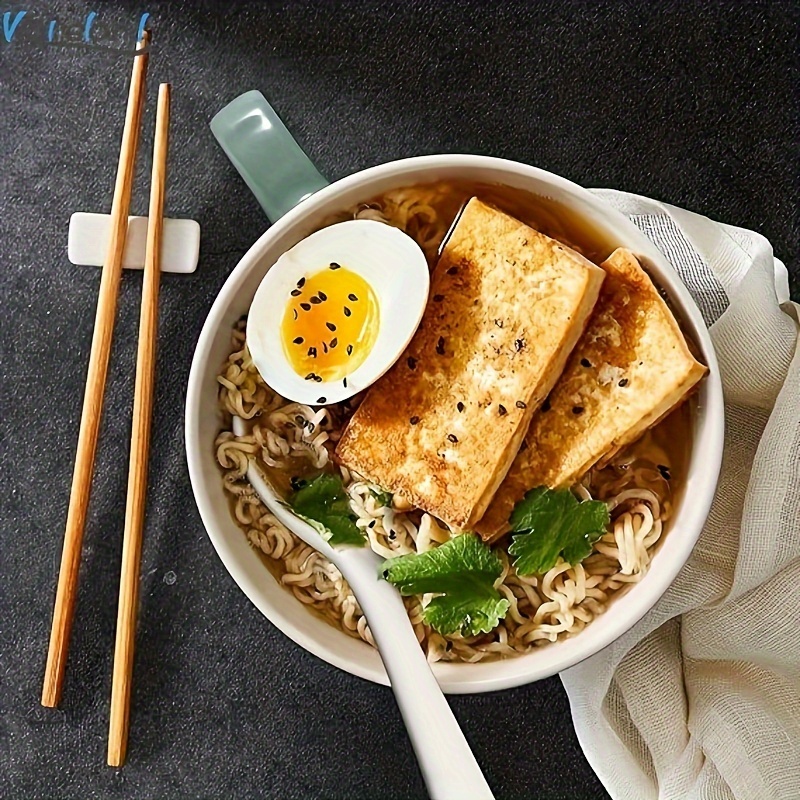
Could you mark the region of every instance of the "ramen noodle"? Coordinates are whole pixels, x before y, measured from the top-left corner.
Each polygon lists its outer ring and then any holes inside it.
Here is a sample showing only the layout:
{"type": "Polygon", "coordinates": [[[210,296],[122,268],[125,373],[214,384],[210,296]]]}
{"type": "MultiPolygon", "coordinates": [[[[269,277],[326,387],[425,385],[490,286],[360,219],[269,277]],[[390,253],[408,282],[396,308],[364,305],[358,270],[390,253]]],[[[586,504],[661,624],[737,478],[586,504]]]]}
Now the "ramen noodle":
{"type": "MultiPolygon", "coordinates": [[[[274,576],[301,602],[349,635],[374,644],[362,611],[338,569],[287,529],[264,506],[245,477],[249,458],[258,459],[278,489],[289,492],[292,477],[330,469],[340,474],[359,526],[373,551],[384,558],[424,552],[449,540],[453,532],[432,516],[417,509],[403,509],[384,504],[388,496],[378,487],[333,461],[332,452],[360,398],[320,409],[285,400],[264,384],[247,351],[244,319],[232,331],[231,352],[219,375],[219,403],[225,420],[216,442],[216,453],[236,523],[265,560],[274,576]],[[235,436],[232,431],[233,415],[250,422],[248,435],[235,436]]],[[[602,500],[609,506],[611,528],[594,544],[592,554],[574,567],[560,559],[545,575],[519,576],[508,558],[506,537],[492,546],[504,566],[495,586],[510,605],[505,617],[492,632],[470,637],[440,635],[423,622],[423,609],[429,596],[404,597],[416,635],[430,661],[477,662],[486,659],[515,656],[579,632],[607,608],[611,600],[645,575],[675,500],[671,488],[681,467],[681,455],[670,443],[682,440],[674,426],[687,425],[685,405],[602,468],[590,470],[572,490],[582,500],[602,500]]],[[[448,226],[464,199],[480,191],[482,197],[500,189],[443,183],[394,191],[329,220],[334,222],[353,217],[379,220],[402,229],[418,242],[432,265],[448,226]]],[[[521,199],[516,195],[488,198],[521,217],[523,209],[532,209],[526,222],[598,260],[603,244],[531,198],[521,199]]]]}

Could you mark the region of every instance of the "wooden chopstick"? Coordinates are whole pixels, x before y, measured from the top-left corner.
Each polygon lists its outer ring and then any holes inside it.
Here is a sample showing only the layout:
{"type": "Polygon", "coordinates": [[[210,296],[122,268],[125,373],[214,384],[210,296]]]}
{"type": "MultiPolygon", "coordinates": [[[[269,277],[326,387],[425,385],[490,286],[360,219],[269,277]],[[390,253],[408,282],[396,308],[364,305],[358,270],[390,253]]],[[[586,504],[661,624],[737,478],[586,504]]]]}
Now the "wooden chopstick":
{"type": "MultiPolygon", "coordinates": [[[[145,96],[145,80],[148,55],[134,56],[134,61],[111,211],[111,234],[101,277],[93,336],[64,539],[41,702],[44,706],[53,707],[60,702],[76,600],[81,549],[93,474],[95,457],[121,276],[140,123],[145,96]]],[[[145,49],[149,43],[149,31],[145,31],[137,49],[145,49]]]]}
{"type": "Polygon", "coordinates": [[[170,110],[170,84],[160,84],[158,95],[145,261],[141,306],[127,497],[112,685],[107,761],[110,766],[123,766],[126,756],[133,668],[143,528],[144,524],[152,411],[154,395],[161,254],[168,146],[168,134],[170,110]]]}

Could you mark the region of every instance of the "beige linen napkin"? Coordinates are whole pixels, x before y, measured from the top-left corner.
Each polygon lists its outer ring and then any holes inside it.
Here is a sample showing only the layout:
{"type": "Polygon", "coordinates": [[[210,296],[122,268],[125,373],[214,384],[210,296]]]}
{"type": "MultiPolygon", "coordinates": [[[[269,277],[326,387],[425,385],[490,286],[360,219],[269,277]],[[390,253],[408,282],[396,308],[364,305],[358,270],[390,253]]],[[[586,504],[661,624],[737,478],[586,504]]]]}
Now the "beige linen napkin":
{"type": "Polygon", "coordinates": [[[686,566],[659,602],[632,630],[594,657],[562,673],[578,737],[588,760],[614,799],[763,800],[800,797],[800,356],[798,352],[797,306],[789,303],[786,271],[762,236],[637,196],[598,189],[598,194],[628,215],[669,258],[696,299],[709,327],[719,360],[726,402],[726,441],[720,485],[707,524],[686,566]]]}

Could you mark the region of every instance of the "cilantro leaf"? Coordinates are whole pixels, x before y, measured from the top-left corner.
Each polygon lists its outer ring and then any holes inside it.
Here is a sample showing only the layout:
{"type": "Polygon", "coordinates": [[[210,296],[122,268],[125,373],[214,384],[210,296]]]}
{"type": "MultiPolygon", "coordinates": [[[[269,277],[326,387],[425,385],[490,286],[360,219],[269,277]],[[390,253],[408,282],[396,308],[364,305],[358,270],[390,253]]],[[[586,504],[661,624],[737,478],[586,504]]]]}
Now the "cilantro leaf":
{"type": "Polygon", "coordinates": [[[457,632],[466,637],[475,636],[481,633],[488,633],[494,629],[504,617],[509,607],[509,602],[500,596],[498,591],[493,589],[484,596],[453,594],[444,595],[434,598],[423,611],[423,618],[433,629],[444,635],[451,635],[457,632]]]}
{"type": "Polygon", "coordinates": [[[398,587],[403,595],[434,593],[439,595],[430,602],[423,612],[424,620],[442,635],[450,635],[459,632],[464,636],[472,636],[493,630],[505,615],[509,604],[494,587],[494,582],[502,574],[502,565],[498,557],[478,537],[471,534],[462,534],[433,549],[421,554],[411,554],[389,559],[382,564],[381,571],[384,578],[398,587]]]}
{"type": "Polygon", "coordinates": [[[370,492],[375,499],[378,507],[391,507],[393,500],[393,493],[386,491],[378,491],[370,488],[370,492]]]}
{"type": "Polygon", "coordinates": [[[525,496],[515,507],[510,518],[511,530],[516,532],[508,552],[515,557],[514,564],[518,574],[525,576],[544,573],[555,565],[560,555],[572,565],[579,563],[592,552],[592,546],[605,532],[610,520],[606,503],[599,501],[578,501],[570,490],[552,490],[545,487],[538,487],[527,492],[525,496]]]}
{"type": "Polygon", "coordinates": [[[335,546],[347,544],[359,546],[364,546],[365,538],[356,525],[356,516],[352,511],[341,478],[329,473],[322,473],[296,491],[289,500],[290,505],[296,514],[313,526],[331,545],[335,546]]]}

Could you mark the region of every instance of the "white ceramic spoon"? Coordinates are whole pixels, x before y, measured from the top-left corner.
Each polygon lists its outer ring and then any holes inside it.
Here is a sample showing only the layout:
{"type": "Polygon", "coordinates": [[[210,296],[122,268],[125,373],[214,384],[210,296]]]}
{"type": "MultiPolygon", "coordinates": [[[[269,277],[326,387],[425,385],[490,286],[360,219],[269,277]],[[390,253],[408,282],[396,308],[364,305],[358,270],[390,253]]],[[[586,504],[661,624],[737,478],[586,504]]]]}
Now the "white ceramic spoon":
{"type": "MultiPolygon", "coordinates": [[[[382,559],[368,547],[333,547],[310,525],[295,515],[271,485],[252,457],[247,471],[248,480],[271,513],[292,532],[334,564],[340,571],[352,590],[365,616],[382,659],[432,800],[492,800],[493,795],[433,674],[417,639],[400,594],[394,586],[378,577],[382,559]]],[[[235,416],[232,429],[236,435],[247,434],[247,423],[235,416]]]]}

